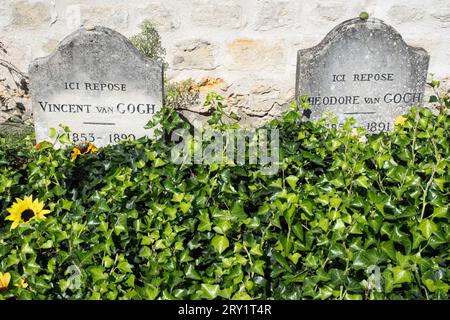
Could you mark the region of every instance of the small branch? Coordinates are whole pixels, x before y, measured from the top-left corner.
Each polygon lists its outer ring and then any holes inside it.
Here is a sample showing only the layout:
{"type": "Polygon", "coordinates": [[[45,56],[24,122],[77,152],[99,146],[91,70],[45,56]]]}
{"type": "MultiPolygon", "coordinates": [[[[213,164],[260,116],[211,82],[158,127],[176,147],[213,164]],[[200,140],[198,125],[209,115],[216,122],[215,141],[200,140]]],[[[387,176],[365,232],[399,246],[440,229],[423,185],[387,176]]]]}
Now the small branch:
{"type": "Polygon", "coordinates": [[[3,59],[0,59],[0,66],[2,66],[8,69],[10,73],[11,72],[14,72],[23,78],[27,80],[29,79],[29,76],[25,73],[19,70],[19,69],[9,62],[3,59]]]}
{"type": "Polygon", "coordinates": [[[211,115],[211,112],[207,110],[208,111],[198,111],[185,108],[181,108],[179,107],[174,110],[181,111],[185,111],[198,114],[200,115],[209,116],[211,115]]]}

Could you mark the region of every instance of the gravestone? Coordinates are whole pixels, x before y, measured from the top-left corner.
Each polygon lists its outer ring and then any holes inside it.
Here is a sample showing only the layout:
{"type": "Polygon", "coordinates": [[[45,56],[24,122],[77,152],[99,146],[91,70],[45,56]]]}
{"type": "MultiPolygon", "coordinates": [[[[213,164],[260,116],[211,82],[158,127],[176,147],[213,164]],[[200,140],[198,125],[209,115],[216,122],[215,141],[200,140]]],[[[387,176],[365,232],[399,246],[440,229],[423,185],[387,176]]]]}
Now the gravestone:
{"type": "Polygon", "coordinates": [[[55,141],[50,136],[51,128],[60,129],[59,124],[67,126],[72,130],[68,137],[75,143],[85,141],[100,146],[116,143],[123,139],[136,139],[145,135],[152,136],[152,131],[143,128],[157,111],[161,110],[163,95],[163,71],[161,63],[149,60],[138,51],[127,38],[115,31],[104,27],[80,28],[62,40],[55,51],[47,57],[34,60],[29,68],[33,112],[37,141],[55,141]]]}
{"type": "Polygon", "coordinates": [[[336,27],[316,46],[298,51],[296,83],[296,98],[298,103],[303,95],[308,97],[310,108],[305,111],[306,118],[313,120],[321,118],[324,112],[332,112],[339,122],[332,126],[342,126],[346,117],[354,117],[357,125],[367,128],[369,132],[376,132],[392,130],[394,117],[406,113],[409,106],[421,104],[424,94],[429,60],[429,56],[424,49],[408,46],[396,30],[379,19],[371,18],[367,20],[356,18],[344,22],[336,27]]]}

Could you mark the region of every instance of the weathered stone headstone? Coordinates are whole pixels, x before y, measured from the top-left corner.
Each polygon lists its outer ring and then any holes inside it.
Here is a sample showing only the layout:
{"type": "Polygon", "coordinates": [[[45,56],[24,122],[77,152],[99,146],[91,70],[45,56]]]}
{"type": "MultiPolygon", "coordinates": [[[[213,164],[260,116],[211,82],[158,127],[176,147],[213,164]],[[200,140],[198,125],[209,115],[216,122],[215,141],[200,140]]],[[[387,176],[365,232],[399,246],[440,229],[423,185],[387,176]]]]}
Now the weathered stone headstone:
{"type": "Polygon", "coordinates": [[[354,117],[358,125],[365,127],[370,132],[393,130],[393,118],[406,112],[409,106],[421,104],[423,98],[429,61],[429,56],[424,49],[408,46],[397,31],[380,20],[371,18],[367,20],[357,18],[343,22],[328,33],[321,43],[314,47],[298,51],[296,85],[296,96],[297,102],[303,96],[308,96],[310,107],[305,113],[306,117],[312,120],[320,119],[324,112],[332,112],[338,119],[338,125],[342,125],[346,117],[354,117]]]}
{"type": "Polygon", "coordinates": [[[68,126],[72,131],[68,137],[74,142],[88,141],[100,146],[116,143],[123,139],[133,139],[152,134],[150,130],[143,129],[145,125],[162,106],[163,92],[163,71],[161,63],[146,59],[124,36],[111,29],[100,27],[80,28],[65,38],[50,56],[34,60],[29,68],[33,114],[35,122],[36,138],[38,142],[43,140],[54,141],[49,138],[51,128],[59,129],[60,124],[68,126]]]}

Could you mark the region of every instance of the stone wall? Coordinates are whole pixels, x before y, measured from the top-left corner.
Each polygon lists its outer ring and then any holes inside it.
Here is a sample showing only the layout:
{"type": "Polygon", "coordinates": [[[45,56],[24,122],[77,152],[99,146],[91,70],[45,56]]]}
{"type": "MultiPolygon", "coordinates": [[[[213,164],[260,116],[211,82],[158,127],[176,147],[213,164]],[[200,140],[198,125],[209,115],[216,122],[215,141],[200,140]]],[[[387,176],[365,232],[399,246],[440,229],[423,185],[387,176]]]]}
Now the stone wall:
{"type": "Polygon", "coordinates": [[[24,71],[32,59],[49,54],[61,39],[82,25],[104,25],[129,36],[138,32],[140,23],[145,19],[150,19],[157,26],[167,53],[168,70],[165,76],[174,81],[192,78],[204,84],[204,91],[214,90],[224,95],[228,101],[244,118],[243,122],[254,125],[279,113],[294,96],[296,58],[297,50],[315,45],[334,27],[342,21],[355,17],[362,11],[367,11],[372,16],[383,20],[398,30],[408,44],[425,48],[431,55],[429,71],[442,80],[450,77],[450,2],[446,0],[269,0],[195,0],[189,1],[171,0],[1,0],[0,5],[0,40],[6,47],[10,61],[24,71]]]}

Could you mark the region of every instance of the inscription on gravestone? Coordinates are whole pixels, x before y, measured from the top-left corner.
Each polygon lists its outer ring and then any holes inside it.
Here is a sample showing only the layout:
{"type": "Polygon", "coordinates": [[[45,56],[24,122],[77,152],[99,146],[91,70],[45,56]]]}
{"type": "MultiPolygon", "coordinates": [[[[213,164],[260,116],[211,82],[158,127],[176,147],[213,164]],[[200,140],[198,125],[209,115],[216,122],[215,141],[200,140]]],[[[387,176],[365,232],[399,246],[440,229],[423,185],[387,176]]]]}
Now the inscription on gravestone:
{"type": "Polygon", "coordinates": [[[100,146],[116,143],[123,139],[135,139],[153,133],[149,130],[143,129],[145,125],[162,106],[163,88],[163,72],[161,63],[146,59],[124,36],[111,29],[100,27],[86,29],[81,28],[65,38],[50,56],[34,60],[29,68],[32,99],[32,106],[35,123],[36,138],[38,142],[44,140],[53,141],[49,137],[51,128],[57,129],[60,124],[68,126],[72,131],[68,137],[74,142],[88,141],[100,146]]]}
{"type": "Polygon", "coordinates": [[[424,49],[408,46],[397,31],[379,19],[372,19],[364,20],[357,18],[343,22],[336,27],[316,46],[298,51],[296,85],[296,96],[297,102],[303,96],[308,96],[310,107],[305,113],[306,117],[312,120],[320,119],[324,112],[333,112],[339,123],[332,126],[342,126],[346,117],[354,117],[358,125],[365,127],[370,132],[388,131],[393,129],[393,121],[395,117],[406,112],[409,106],[421,104],[423,99],[429,60],[429,56],[424,49]]]}

